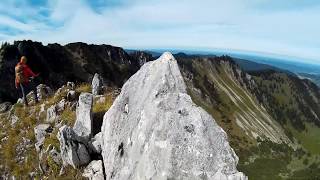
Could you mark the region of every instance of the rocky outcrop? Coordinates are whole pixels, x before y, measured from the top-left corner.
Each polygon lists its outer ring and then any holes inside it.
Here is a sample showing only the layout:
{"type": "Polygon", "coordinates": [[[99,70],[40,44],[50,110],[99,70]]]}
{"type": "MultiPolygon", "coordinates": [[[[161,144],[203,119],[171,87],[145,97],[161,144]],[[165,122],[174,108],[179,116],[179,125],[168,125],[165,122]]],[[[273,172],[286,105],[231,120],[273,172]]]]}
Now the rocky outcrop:
{"type": "Polygon", "coordinates": [[[93,96],[92,94],[88,93],[82,93],[79,97],[78,106],[77,104],[76,113],[76,121],[74,125],[73,129],[76,135],[85,139],[84,141],[88,142],[92,135],[92,131],[93,131],[92,127],[93,123],[92,116],[93,96]]]}
{"type": "Polygon", "coordinates": [[[3,113],[8,111],[8,109],[9,111],[12,106],[13,105],[9,102],[3,102],[5,103],[1,103],[0,106],[0,113],[3,113]]]}
{"type": "Polygon", "coordinates": [[[56,105],[53,105],[47,109],[46,122],[49,123],[53,123],[57,120],[58,116],[57,112],[56,105]]]}
{"type": "Polygon", "coordinates": [[[63,46],[58,44],[48,44],[46,47],[39,42],[27,41],[16,41],[12,44],[3,45],[0,51],[0,87],[6,87],[4,88],[0,88],[0,102],[10,101],[11,102],[15,102],[18,97],[14,85],[14,68],[22,55],[26,56],[29,59],[28,64],[35,73],[40,73],[38,80],[45,83],[54,89],[58,88],[65,84],[70,80],[78,82],[88,82],[94,73],[99,73],[105,82],[109,86],[121,87],[126,80],[140,68],[139,60],[128,54],[121,48],[108,45],[91,45],[83,43],[71,43],[63,46]]]}
{"type": "Polygon", "coordinates": [[[38,85],[36,89],[37,91],[37,96],[39,101],[43,100],[47,98],[52,95],[53,95],[53,90],[48,86],[44,84],[39,84],[41,85],[38,85]]]}
{"type": "Polygon", "coordinates": [[[71,90],[67,92],[66,100],[67,99],[69,101],[74,101],[76,97],[76,92],[73,90],[71,90]]]}
{"type": "Polygon", "coordinates": [[[64,166],[69,165],[74,166],[72,167],[76,168],[80,166],[88,164],[90,161],[90,156],[88,151],[86,147],[83,143],[77,141],[77,136],[71,128],[67,126],[62,126],[59,130],[57,137],[59,139],[60,143],[60,151],[64,166]]]}
{"type": "Polygon", "coordinates": [[[164,53],[159,59],[145,64],[142,68],[125,83],[120,94],[105,115],[102,128],[102,154],[104,163],[106,179],[221,179],[246,179],[245,175],[236,169],[238,158],[232,149],[229,145],[226,134],[210,115],[201,108],[195,105],[186,91],[186,87],[180,72],[176,61],[170,53],[164,53]]]}
{"type": "Polygon", "coordinates": [[[151,54],[141,51],[135,51],[129,54],[131,55],[131,56],[138,61],[140,66],[141,66],[148,62],[153,60],[153,58],[151,54]]]}
{"type": "MultiPolygon", "coordinates": [[[[92,115],[93,95],[89,93],[83,93],[79,96],[79,100],[76,109],[76,122],[72,128],[65,125],[60,128],[57,136],[60,142],[61,157],[63,161],[63,166],[70,165],[76,168],[89,163],[91,159],[90,156],[90,152],[94,150],[90,147],[96,147],[91,145],[90,140],[92,136],[92,130],[93,122],[92,115]]],[[[65,104],[61,102],[57,104],[65,104]]]]}
{"type": "Polygon", "coordinates": [[[76,87],[74,82],[67,82],[66,87],[71,90],[74,90],[75,88],[76,87]]]}
{"type": "Polygon", "coordinates": [[[95,95],[100,95],[102,90],[102,80],[99,74],[95,73],[95,74],[92,81],[92,94],[95,95]]]}
{"type": "Polygon", "coordinates": [[[51,129],[49,124],[40,124],[34,128],[34,130],[36,141],[35,145],[37,153],[38,152],[40,152],[40,150],[41,150],[47,133],[53,132],[52,131],[52,127],[51,129]]]}

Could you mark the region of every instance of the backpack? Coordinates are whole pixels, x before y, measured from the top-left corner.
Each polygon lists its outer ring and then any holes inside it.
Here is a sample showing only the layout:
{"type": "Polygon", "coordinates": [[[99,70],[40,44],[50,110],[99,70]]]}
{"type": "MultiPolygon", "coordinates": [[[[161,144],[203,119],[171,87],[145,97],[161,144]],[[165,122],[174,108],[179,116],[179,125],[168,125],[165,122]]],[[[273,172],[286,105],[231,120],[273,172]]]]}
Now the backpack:
{"type": "Polygon", "coordinates": [[[17,83],[24,83],[26,82],[23,72],[23,67],[24,69],[23,65],[19,64],[15,67],[15,74],[17,83]]]}

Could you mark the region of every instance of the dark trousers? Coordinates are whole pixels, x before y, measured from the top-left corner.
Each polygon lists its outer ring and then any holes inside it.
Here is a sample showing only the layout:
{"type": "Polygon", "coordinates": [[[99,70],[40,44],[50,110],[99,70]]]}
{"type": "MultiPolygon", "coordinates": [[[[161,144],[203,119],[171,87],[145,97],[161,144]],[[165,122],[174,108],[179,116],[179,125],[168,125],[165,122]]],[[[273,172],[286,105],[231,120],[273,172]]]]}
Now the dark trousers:
{"type": "Polygon", "coordinates": [[[28,84],[19,83],[19,86],[22,94],[22,98],[26,106],[28,106],[27,95],[28,93],[32,91],[34,95],[34,98],[35,102],[38,102],[37,93],[36,88],[33,82],[31,82],[28,84]]]}

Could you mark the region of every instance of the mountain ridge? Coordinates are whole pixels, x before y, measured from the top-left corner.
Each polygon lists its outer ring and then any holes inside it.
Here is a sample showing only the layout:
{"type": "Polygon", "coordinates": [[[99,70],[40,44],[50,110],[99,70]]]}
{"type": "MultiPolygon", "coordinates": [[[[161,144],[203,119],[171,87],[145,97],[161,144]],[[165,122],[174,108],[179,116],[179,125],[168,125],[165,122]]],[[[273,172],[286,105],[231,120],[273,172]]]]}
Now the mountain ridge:
{"type": "MultiPolygon", "coordinates": [[[[303,179],[319,177],[320,159],[319,142],[320,130],[319,125],[320,93],[319,88],[309,80],[303,80],[281,71],[273,70],[267,70],[246,72],[233,58],[226,56],[209,56],[189,55],[180,53],[175,55],[178,65],[187,88],[187,93],[195,104],[203,109],[211,115],[227,134],[231,146],[239,157],[238,170],[246,174],[251,179],[292,179],[296,178],[303,179]]],[[[88,45],[84,43],[71,44],[66,48],[57,44],[51,44],[49,48],[34,42],[25,42],[27,47],[21,48],[35,53],[30,53],[31,59],[43,64],[39,65],[30,63],[31,67],[37,70],[42,67],[54,74],[47,76],[46,83],[53,85],[53,90],[61,91],[58,84],[76,80],[76,98],[80,92],[88,92],[88,85],[82,83],[87,83],[96,71],[102,74],[105,87],[115,94],[122,85],[144,64],[155,59],[149,54],[141,51],[126,53],[123,49],[105,45],[88,45]],[[64,67],[71,70],[60,78],[53,75],[60,73],[59,68],[63,62],[75,65],[78,67],[64,67]],[[80,74],[84,73],[84,76],[72,77],[75,72],[80,74]],[[46,55],[51,55],[49,60],[44,60],[46,55]],[[102,71],[107,68],[108,72],[102,71]],[[49,67],[53,63],[54,67],[49,67]]],[[[15,45],[8,45],[0,51],[0,73],[2,78],[0,82],[1,87],[5,87],[14,74],[8,74],[8,68],[14,67],[17,59],[21,54],[18,49],[19,43],[15,45]]],[[[96,98],[93,103],[94,111],[99,111],[92,117],[102,119],[103,113],[108,109],[103,99],[101,105],[96,98]],[[104,107],[94,107],[98,105],[104,107]]],[[[31,112],[26,112],[14,104],[18,116],[31,113],[28,121],[37,122],[32,113],[40,111],[41,107],[37,107],[31,112]]],[[[45,110],[52,105],[51,101],[57,103],[63,98],[69,99],[71,95],[64,94],[65,86],[61,94],[48,100],[49,104],[44,106],[45,110]]],[[[74,116],[71,108],[62,112],[61,116],[67,119],[74,116]]],[[[9,123],[6,127],[14,134],[9,123]]],[[[104,97],[110,105],[110,97],[104,97]]],[[[56,142],[55,138],[49,137],[50,141],[56,142]]],[[[14,142],[19,141],[9,136],[14,142]]],[[[5,119],[2,123],[9,121],[5,119]]],[[[10,147],[16,145],[11,143],[10,147]]]]}
{"type": "Polygon", "coordinates": [[[68,81],[79,82],[86,82],[92,78],[95,73],[100,73],[106,85],[117,87],[121,87],[124,82],[127,79],[140,68],[140,60],[142,62],[151,60],[149,55],[145,53],[141,55],[132,56],[126,53],[122,48],[109,45],[89,45],[85,43],[72,43],[62,46],[56,43],[44,46],[39,42],[29,41],[16,41],[12,44],[5,44],[1,47],[0,56],[0,87],[7,87],[0,89],[0,101],[9,101],[13,102],[17,100],[18,95],[14,86],[14,67],[18,62],[20,57],[25,54],[29,59],[28,64],[34,72],[40,73],[40,82],[45,82],[51,87],[55,89],[59,88],[68,81]]]}

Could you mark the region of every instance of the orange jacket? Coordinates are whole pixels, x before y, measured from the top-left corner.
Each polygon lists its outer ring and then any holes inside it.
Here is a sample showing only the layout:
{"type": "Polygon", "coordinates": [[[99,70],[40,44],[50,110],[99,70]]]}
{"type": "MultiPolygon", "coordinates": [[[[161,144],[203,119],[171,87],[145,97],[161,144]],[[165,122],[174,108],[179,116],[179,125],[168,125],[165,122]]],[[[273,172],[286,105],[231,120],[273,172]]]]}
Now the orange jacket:
{"type": "MultiPolygon", "coordinates": [[[[29,79],[31,77],[36,77],[37,75],[30,69],[28,65],[20,62],[15,66],[18,67],[16,66],[21,65],[23,68],[23,74],[25,79],[29,79]]],[[[15,82],[17,88],[18,86],[18,81],[16,77],[15,82]]],[[[24,84],[28,84],[29,82],[30,81],[25,81],[24,84]]]]}

